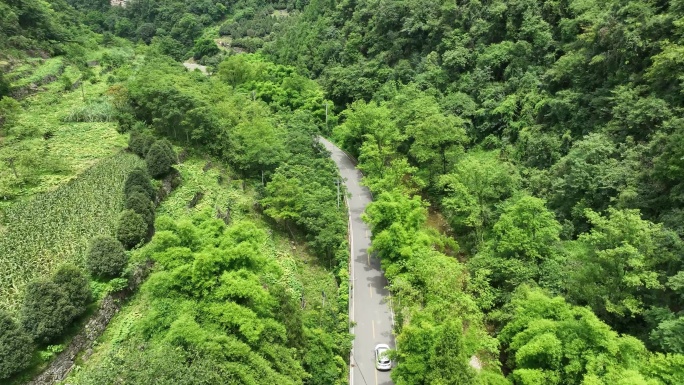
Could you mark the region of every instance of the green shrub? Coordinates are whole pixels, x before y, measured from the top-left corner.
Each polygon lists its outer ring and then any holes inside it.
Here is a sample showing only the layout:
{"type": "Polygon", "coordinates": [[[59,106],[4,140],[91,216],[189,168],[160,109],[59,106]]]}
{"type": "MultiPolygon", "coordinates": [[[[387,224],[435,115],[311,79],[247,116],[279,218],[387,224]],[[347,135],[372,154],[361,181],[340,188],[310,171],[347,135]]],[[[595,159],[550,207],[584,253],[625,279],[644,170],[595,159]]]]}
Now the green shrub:
{"type": "Polygon", "coordinates": [[[39,353],[40,357],[43,362],[47,362],[54,358],[57,355],[62,352],[65,348],[63,344],[59,344],[57,345],[49,345],[43,350],[39,351],[39,353]]]}
{"type": "Polygon", "coordinates": [[[145,156],[154,142],[154,138],[150,134],[139,131],[135,129],[138,125],[137,123],[134,129],[131,133],[128,144],[130,151],[136,154],[142,158],[145,158],[145,156]]]}
{"type": "Polygon", "coordinates": [[[86,264],[88,269],[93,276],[100,277],[113,277],[120,276],[124,269],[128,259],[122,244],[116,239],[110,236],[100,236],[92,238],[87,255],[86,264]]]}
{"type": "Polygon", "coordinates": [[[156,197],[156,191],[154,187],[151,182],[151,177],[145,169],[141,168],[134,168],[128,175],[125,182],[124,187],[124,192],[125,196],[129,196],[137,191],[142,191],[153,201],[156,197]]]}
{"type": "Polygon", "coordinates": [[[172,164],[177,164],[178,160],[177,154],[176,154],[170,141],[166,139],[163,139],[159,140],[160,144],[163,145],[167,153],[167,154],[172,161],[172,164]]]}
{"type": "Polygon", "coordinates": [[[156,33],[157,29],[155,25],[151,23],[144,23],[137,28],[136,34],[145,44],[149,44],[156,33]]]}
{"type": "Polygon", "coordinates": [[[32,281],[27,285],[20,313],[21,324],[24,330],[38,343],[49,343],[61,335],[70,323],[75,312],[74,306],[70,302],[66,292],[60,288],[57,284],[51,281],[44,280],[32,281]]]}
{"type": "Polygon", "coordinates": [[[103,54],[100,61],[102,68],[109,71],[120,67],[124,65],[131,60],[132,56],[132,52],[128,52],[122,49],[113,49],[103,54]]]}
{"type": "Polygon", "coordinates": [[[134,125],[136,121],[135,117],[131,112],[127,111],[120,111],[122,110],[116,112],[115,119],[118,125],[117,126],[117,132],[122,134],[130,131],[134,125]]]}
{"type": "Polygon", "coordinates": [[[126,210],[121,215],[117,231],[117,238],[126,249],[131,249],[143,241],[146,237],[148,226],[143,217],[132,210],[126,210]]]}
{"type": "Polygon", "coordinates": [[[111,45],[114,41],[114,36],[111,32],[107,31],[104,31],[102,35],[102,44],[103,46],[107,46],[111,45]]]}
{"type": "Polygon", "coordinates": [[[103,299],[108,295],[121,292],[129,287],[129,283],[128,278],[121,277],[117,277],[111,279],[107,281],[95,281],[91,282],[94,297],[99,299],[103,299]]]}
{"type": "Polygon", "coordinates": [[[202,57],[209,56],[217,55],[220,51],[213,39],[207,38],[199,38],[195,43],[193,50],[193,58],[197,60],[201,59],[202,57]]]}
{"type": "Polygon", "coordinates": [[[92,296],[89,279],[80,268],[72,264],[64,264],[54,274],[52,281],[60,287],[65,293],[69,301],[73,307],[72,319],[82,315],[86,310],[88,305],[92,300],[92,296]]]}
{"type": "Polygon", "coordinates": [[[145,193],[135,188],[130,194],[126,196],[126,208],[134,211],[142,216],[145,221],[148,225],[154,225],[154,214],[155,205],[145,193]]]}
{"type": "Polygon", "coordinates": [[[3,131],[7,132],[8,129],[12,128],[15,124],[21,111],[21,107],[19,103],[14,99],[8,96],[0,98],[0,134],[3,131]]]}
{"type": "Polygon", "coordinates": [[[9,314],[4,311],[0,310],[0,380],[5,379],[22,370],[28,366],[30,362],[33,350],[31,338],[25,331],[20,328],[18,324],[9,314]]]}
{"type": "Polygon", "coordinates": [[[9,95],[11,89],[10,84],[10,82],[4,78],[4,76],[2,72],[0,72],[0,99],[1,99],[6,96],[9,95]]]}
{"type": "Polygon", "coordinates": [[[187,51],[180,42],[169,36],[154,36],[151,42],[151,51],[160,53],[160,54],[169,56],[173,58],[178,61],[184,60],[187,51]]]}
{"type": "Polygon", "coordinates": [[[72,89],[73,85],[73,80],[67,75],[65,74],[61,76],[60,81],[62,85],[62,89],[65,91],[69,91],[72,89]]]}
{"type": "Polygon", "coordinates": [[[155,207],[153,203],[149,198],[149,197],[142,192],[135,191],[127,195],[125,204],[125,208],[132,210],[137,213],[140,214],[148,225],[152,225],[154,223],[155,213],[155,207]]]}
{"type": "Polygon", "coordinates": [[[149,197],[149,191],[147,191],[142,187],[138,185],[134,185],[126,192],[125,197],[128,197],[138,193],[141,194],[151,201],[149,197]]]}
{"type": "Polygon", "coordinates": [[[165,140],[159,140],[152,145],[146,156],[147,169],[151,176],[155,178],[160,178],[168,174],[172,166],[177,163],[177,157],[169,142],[165,140]]]}

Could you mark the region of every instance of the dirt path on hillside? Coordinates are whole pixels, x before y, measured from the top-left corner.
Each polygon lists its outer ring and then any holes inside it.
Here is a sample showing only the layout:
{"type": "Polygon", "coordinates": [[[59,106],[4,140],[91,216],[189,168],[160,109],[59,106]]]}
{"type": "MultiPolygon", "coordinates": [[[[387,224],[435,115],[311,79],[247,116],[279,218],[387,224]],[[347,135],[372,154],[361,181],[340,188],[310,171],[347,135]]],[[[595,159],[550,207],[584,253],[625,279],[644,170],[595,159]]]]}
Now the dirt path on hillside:
{"type": "Polygon", "coordinates": [[[204,75],[208,75],[207,67],[203,65],[198,64],[191,58],[183,63],[183,64],[188,70],[193,71],[198,68],[204,75]]]}

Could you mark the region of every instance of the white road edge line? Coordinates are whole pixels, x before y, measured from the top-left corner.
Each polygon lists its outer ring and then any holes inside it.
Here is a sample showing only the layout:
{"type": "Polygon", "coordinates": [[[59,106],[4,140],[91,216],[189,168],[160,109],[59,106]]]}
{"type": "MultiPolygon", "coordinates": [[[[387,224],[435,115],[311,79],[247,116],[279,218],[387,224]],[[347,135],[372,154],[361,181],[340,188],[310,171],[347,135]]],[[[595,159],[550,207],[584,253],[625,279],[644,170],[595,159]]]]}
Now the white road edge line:
{"type": "MultiPolygon", "coordinates": [[[[348,212],[348,227],[350,243],[350,287],[349,306],[350,332],[354,336],[355,308],[354,298],[355,286],[354,258],[353,237],[353,231],[351,209],[345,193],[344,199],[348,212]]],[[[354,385],[354,373],[352,360],[354,360],[354,345],[353,342],[350,352],[349,384],[354,385]]],[[[347,152],[340,149],[333,145],[333,150],[331,154],[333,153],[335,149],[342,152],[350,161],[352,165],[356,165],[356,162],[347,152]]],[[[376,380],[377,385],[377,371],[375,372],[376,380]]],[[[341,170],[338,165],[338,169],[340,172],[341,177],[341,170]]],[[[392,322],[394,325],[393,316],[392,318],[392,322]]],[[[327,139],[320,137],[318,137],[325,140],[327,139]]],[[[372,192],[371,195],[372,200],[372,192]]]]}
{"type": "MultiPolygon", "coordinates": [[[[345,195],[344,199],[348,212],[348,225],[350,244],[350,280],[349,284],[350,288],[349,304],[350,312],[349,317],[351,321],[350,326],[350,334],[354,335],[355,308],[354,301],[355,282],[354,263],[353,232],[351,210],[345,195]]],[[[350,373],[349,377],[350,381],[350,385],[354,385],[354,374],[352,361],[354,349],[354,345],[353,342],[350,352],[350,373]]]]}

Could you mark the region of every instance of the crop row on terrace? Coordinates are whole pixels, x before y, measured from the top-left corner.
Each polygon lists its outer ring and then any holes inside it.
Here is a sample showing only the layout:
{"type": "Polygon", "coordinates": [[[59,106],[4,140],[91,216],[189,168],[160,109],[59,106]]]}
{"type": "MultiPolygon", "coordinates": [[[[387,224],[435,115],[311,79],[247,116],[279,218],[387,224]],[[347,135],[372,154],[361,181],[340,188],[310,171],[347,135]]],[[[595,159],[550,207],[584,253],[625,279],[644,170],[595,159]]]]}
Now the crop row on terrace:
{"type": "Polygon", "coordinates": [[[143,161],[134,155],[125,153],[120,153],[101,161],[68,183],[53,191],[42,194],[29,201],[18,203],[0,213],[0,292],[0,307],[15,312],[18,306],[21,294],[26,283],[33,279],[50,274],[60,263],[71,262],[82,265],[89,239],[96,235],[113,233],[117,223],[119,213],[123,206],[123,186],[127,173],[137,166],[143,166],[143,161]]]}
{"type": "Polygon", "coordinates": [[[55,80],[64,69],[64,59],[61,57],[56,57],[31,63],[34,65],[25,65],[18,68],[7,76],[13,82],[12,85],[15,88],[19,88],[32,84],[39,84],[48,80],[55,80]]]}
{"type": "MultiPolygon", "coordinates": [[[[51,191],[87,169],[102,159],[113,155],[125,147],[127,136],[119,134],[112,119],[111,106],[103,96],[109,86],[102,78],[99,67],[91,67],[99,76],[94,83],[90,81],[83,82],[77,91],[64,91],[64,86],[60,81],[46,84],[43,91],[27,96],[22,100],[13,125],[2,127],[0,151],[0,210],[13,204],[17,201],[27,199],[40,193],[51,191]]],[[[71,79],[79,79],[84,75],[76,65],[65,65],[63,75],[71,79]]],[[[12,76],[24,76],[14,82],[24,81],[24,77],[29,77],[34,66],[26,64],[13,71],[12,76]]]]}

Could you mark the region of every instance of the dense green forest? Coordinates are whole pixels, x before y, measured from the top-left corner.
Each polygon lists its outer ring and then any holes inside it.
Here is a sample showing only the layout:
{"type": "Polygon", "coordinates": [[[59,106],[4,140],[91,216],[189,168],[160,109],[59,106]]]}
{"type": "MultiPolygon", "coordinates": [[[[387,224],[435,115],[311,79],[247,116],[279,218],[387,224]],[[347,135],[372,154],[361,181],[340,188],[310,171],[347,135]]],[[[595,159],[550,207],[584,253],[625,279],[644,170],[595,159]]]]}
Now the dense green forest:
{"type": "Polygon", "coordinates": [[[103,338],[103,348],[70,377],[74,384],[149,383],[153,378],[188,383],[201,376],[209,383],[345,383],[349,348],[346,314],[348,284],[345,213],[334,204],[336,169],[314,137],[325,134],[355,157],[375,200],[364,215],[372,230],[372,250],[381,260],[394,298],[396,349],[392,379],[397,384],[684,384],[684,204],[683,25],[684,5],[680,1],[504,0],[174,1],[133,0],[118,8],[105,1],[55,0],[1,1],[0,11],[0,208],[0,248],[4,270],[17,272],[0,280],[6,312],[0,312],[0,380],[40,364],[96,300],[119,285],[137,264],[156,263],[152,275],[103,338]],[[69,202],[82,226],[34,226],[52,202],[69,202]],[[176,169],[182,177],[181,187],[164,202],[147,192],[176,169]],[[97,151],[70,158],[75,129],[86,141],[113,131],[97,151]],[[224,210],[217,220],[214,205],[189,213],[185,205],[202,190],[224,210]],[[208,67],[211,76],[187,71],[177,62],[192,58],[208,67]],[[291,259],[288,239],[305,249],[312,266],[291,259]],[[325,287],[336,300],[303,306],[325,287]],[[214,161],[229,171],[207,179],[211,168],[197,157],[214,161]],[[111,206],[100,208],[98,196],[111,190],[118,196],[111,206]],[[177,164],[176,149],[195,154],[187,164],[177,164]],[[48,242],[26,242],[30,232],[45,232],[48,242]],[[82,161],[106,157],[83,174],[82,161]],[[42,262],[38,269],[20,265],[26,260],[42,262]],[[125,146],[135,155],[110,153],[125,146]],[[87,216],[88,207],[98,207],[97,215],[87,216]]]}
{"type": "MultiPolygon", "coordinates": [[[[405,208],[409,222],[374,233],[374,245],[394,285],[415,279],[414,265],[426,257],[414,244],[421,226],[410,213],[427,203],[443,214],[460,246],[456,257],[465,264],[470,280],[466,285],[498,340],[502,368],[514,383],[640,383],[648,381],[681,381],[682,296],[681,143],[681,3],[674,1],[453,1],[314,1],[263,50],[275,61],[290,63],[318,79],[341,113],[343,123],[331,131],[334,138],[358,158],[368,185],[380,198],[368,218],[380,230],[403,216],[387,223],[384,200],[405,208]],[[586,333],[591,322],[608,333],[607,325],[622,335],[611,348],[608,335],[592,341],[573,334],[572,320],[584,319],[586,333]],[[653,373],[654,360],[670,360],[666,375],[653,373]],[[647,356],[644,348],[668,355],[647,356]],[[600,371],[591,357],[603,357],[600,371]],[[406,201],[401,196],[422,196],[406,201]],[[605,352],[587,353],[598,347],[605,352]]],[[[393,378],[398,384],[432,383],[430,369],[418,379],[416,373],[402,370],[401,360],[393,378]]],[[[402,341],[413,321],[398,330],[399,353],[410,356],[402,341]]],[[[440,242],[423,238],[421,242],[439,250],[440,242]]]]}

